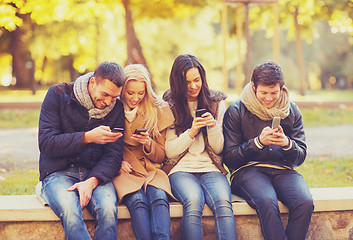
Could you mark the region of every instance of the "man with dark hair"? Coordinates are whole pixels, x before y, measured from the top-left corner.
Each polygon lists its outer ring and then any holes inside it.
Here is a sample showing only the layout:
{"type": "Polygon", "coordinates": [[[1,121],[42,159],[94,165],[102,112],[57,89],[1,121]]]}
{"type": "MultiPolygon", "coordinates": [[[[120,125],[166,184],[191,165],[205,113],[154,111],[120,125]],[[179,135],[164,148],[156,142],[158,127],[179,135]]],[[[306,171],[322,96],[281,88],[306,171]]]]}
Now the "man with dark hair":
{"type": "Polygon", "coordinates": [[[97,67],[94,73],[89,73],[78,78],[74,83],[61,83],[50,87],[43,102],[39,122],[39,132],[38,137],[40,152],[39,168],[42,185],[42,196],[60,219],[67,239],[91,239],[83,220],[82,210],[85,206],[95,219],[96,224],[95,233],[95,239],[117,239],[117,198],[114,186],[111,181],[118,173],[121,166],[123,150],[123,142],[122,133],[115,133],[110,130],[115,127],[124,128],[124,112],[123,105],[117,98],[120,94],[125,78],[123,68],[115,62],[104,62],[97,67]]]}
{"type": "Polygon", "coordinates": [[[223,128],[225,140],[223,154],[223,160],[231,172],[231,185],[232,193],[243,197],[257,212],[264,238],[272,240],[282,239],[304,240],[307,232],[314,207],[312,198],[308,187],[302,176],[293,169],[304,162],[306,155],[306,145],[301,112],[295,104],[289,101],[288,89],[284,85],[283,74],[280,66],[273,62],[266,62],[256,67],[253,72],[251,82],[245,86],[239,100],[233,103],[227,110],[224,117],[223,128]],[[278,199],[289,208],[289,217],[286,229],[282,226],[278,204],[278,199]],[[280,126],[272,128],[271,124],[273,117],[280,117],[281,121],[280,126]]]}

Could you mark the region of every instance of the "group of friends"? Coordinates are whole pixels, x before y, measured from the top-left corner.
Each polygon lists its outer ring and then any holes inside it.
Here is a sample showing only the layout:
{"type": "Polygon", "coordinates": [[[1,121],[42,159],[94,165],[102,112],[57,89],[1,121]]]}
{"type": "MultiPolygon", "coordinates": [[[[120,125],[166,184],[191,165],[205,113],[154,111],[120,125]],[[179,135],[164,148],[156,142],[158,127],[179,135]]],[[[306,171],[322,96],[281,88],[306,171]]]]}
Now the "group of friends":
{"type": "Polygon", "coordinates": [[[153,91],[149,71],[141,64],[129,64],[123,69],[118,63],[104,62],[98,65],[95,71],[79,77],[74,82],[57,84],[50,87],[41,107],[38,138],[40,151],[39,166],[43,197],[61,221],[67,239],[91,239],[83,219],[82,209],[86,207],[95,219],[94,239],[117,240],[117,205],[123,203],[129,209],[132,227],[136,239],[171,239],[170,201],[178,201],[183,205],[182,228],[183,240],[202,240],[202,212],[206,203],[212,211],[215,222],[215,234],[218,239],[236,239],[236,227],[231,200],[231,193],[244,198],[250,206],[256,210],[264,239],[291,239],[296,240],[305,239],[314,207],[308,186],[303,178],[294,168],[302,164],[306,156],[306,146],[302,117],[299,108],[289,100],[289,92],[285,86],[282,68],[274,62],[264,62],[254,69],[251,80],[244,88],[239,99],[226,108],[226,93],[209,89],[204,68],[195,56],[183,53],[174,60],[169,79],[170,89],[160,97],[153,91]],[[284,229],[280,216],[278,199],[289,208],[288,223],[284,229]],[[281,117],[280,125],[272,128],[273,117],[281,117]],[[230,185],[226,175],[225,164],[230,172],[230,185]]]}

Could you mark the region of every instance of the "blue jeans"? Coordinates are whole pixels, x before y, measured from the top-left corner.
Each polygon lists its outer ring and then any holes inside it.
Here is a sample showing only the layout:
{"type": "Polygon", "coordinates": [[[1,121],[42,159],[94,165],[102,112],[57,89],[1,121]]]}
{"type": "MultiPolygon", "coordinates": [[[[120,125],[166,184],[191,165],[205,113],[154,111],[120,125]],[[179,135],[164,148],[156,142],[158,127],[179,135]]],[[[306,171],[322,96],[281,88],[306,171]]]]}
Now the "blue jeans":
{"type": "MultiPolygon", "coordinates": [[[[91,239],[83,219],[78,191],[67,191],[67,189],[76,183],[85,180],[89,172],[84,168],[72,167],[66,170],[53,173],[49,175],[43,180],[42,191],[42,195],[54,212],[60,219],[64,229],[66,237],[66,239],[91,239]]],[[[91,199],[86,207],[95,219],[95,230],[94,239],[106,239],[117,240],[117,198],[115,189],[112,183],[110,182],[106,184],[97,186],[93,191],[91,199]]]]}
{"type": "Polygon", "coordinates": [[[219,172],[198,173],[176,172],[169,176],[173,195],[180,201],[183,206],[183,216],[182,221],[183,239],[188,240],[202,239],[202,215],[205,203],[209,206],[213,213],[215,220],[215,233],[218,239],[223,239],[227,240],[236,239],[236,233],[235,222],[231,202],[231,193],[229,184],[225,176],[219,172]]]}
{"type": "Polygon", "coordinates": [[[304,240],[309,226],[311,217],[314,207],[312,197],[310,193],[309,188],[302,176],[294,170],[285,169],[278,169],[263,167],[250,166],[242,169],[237,172],[232,180],[231,189],[232,187],[232,193],[243,197],[251,207],[255,209],[259,218],[263,235],[265,239],[275,240],[277,239],[304,240]],[[278,204],[278,199],[289,208],[289,217],[286,229],[284,230],[281,220],[278,204]]]}
{"type": "Polygon", "coordinates": [[[146,194],[142,188],[139,191],[129,194],[123,198],[123,202],[128,208],[130,213],[133,231],[135,236],[137,240],[144,239],[144,240],[155,239],[171,239],[171,234],[170,230],[171,226],[168,197],[164,190],[148,185],[146,189],[146,194]]]}

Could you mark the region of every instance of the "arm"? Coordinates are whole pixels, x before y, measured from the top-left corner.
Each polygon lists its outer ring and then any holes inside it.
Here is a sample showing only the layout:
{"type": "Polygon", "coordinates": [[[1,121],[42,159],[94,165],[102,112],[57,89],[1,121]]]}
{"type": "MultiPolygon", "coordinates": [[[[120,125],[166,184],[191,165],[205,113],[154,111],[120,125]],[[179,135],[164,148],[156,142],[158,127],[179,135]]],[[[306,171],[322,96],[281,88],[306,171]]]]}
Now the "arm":
{"type": "Polygon", "coordinates": [[[166,129],[165,129],[159,133],[162,134],[155,139],[151,139],[151,142],[150,151],[146,151],[148,150],[144,147],[144,152],[149,159],[153,162],[157,163],[161,163],[164,161],[165,157],[165,145],[166,133],[166,129]]]}
{"type": "MultiPolygon", "coordinates": [[[[103,153],[95,165],[90,172],[89,177],[95,177],[100,180],[100,184],[104,184],[111,181],[111,179],[115,177],[120,170],[123,159],[123,137],[120,137],[116,140],[105,144],[103,144],[103,153]]],[[[115,127],[124,127],[125,120],[124,111],[123,107],[121,102],[117,100],[116,105],[112,111],[114,111],[114,115],[110,117],[113,119],[110,122],[110,128],[115,127]]],[[[118,134],[121,136],[121,133],[113,133],[118,134]]]]}
{"type": "Polygon", "coordinates": [[[305,161],[306,155],[307,146],[305,142],[305,135],[303,127],[302,115],[297,105],[293,104],[292,104],[294,115],[295,116],[293,126],[289,135],[287,136],[289,140],[289,142],[288,146],[282,147],[282,150],[285,155],[285,159],[290,162],[293,167],[295,167],[299,166],[305,161]]]}
{"type": "Polygon", "coordinates": [[[209,143],[211,147],[215,152],[216,154],[220,154],[222,152],[224,144],[223,127],[223,120],[225,112],[225,103],[226,102],[222,101],[219,104],[218,109],[216,121],[215,120],[216,126],[207,128],[208,138],[209,143]]]}
{"type": "Polygon", "coordinates": [[[194,140],[189,136],[189,130],[187,130],[178,136],[177,135],[174,128],[169,127],[166,132],[165,153],[168,158],[172,158],[177,156],[185,151],[190,147],[194,140]]]}
{"type": "Polygon", "coordinates": [[[241,124],[242,118],[239,107],[237,107],[233,103],[227,110],[224,117],[223,126],[224,141],[223,158],[224,163],[232,170],[236,169],[246,164],[258,154],[260,150],[256,145],[254,139],[246,140],[243,139],[243,132],[241,124]]]}
{"type": "Polygon", "coordinates": [[[84,132],[78,132],[66,133],[62,132],[61,126],[60,105],[60,101],[58,93],[57,95],[56,86],[50,87],[42,104],[39,122],[39,128],[38,139],[40,152],[48,156],[53,157],[58,157],[70,155],[78,153],[84,150],[83,138],[84,132]]]}

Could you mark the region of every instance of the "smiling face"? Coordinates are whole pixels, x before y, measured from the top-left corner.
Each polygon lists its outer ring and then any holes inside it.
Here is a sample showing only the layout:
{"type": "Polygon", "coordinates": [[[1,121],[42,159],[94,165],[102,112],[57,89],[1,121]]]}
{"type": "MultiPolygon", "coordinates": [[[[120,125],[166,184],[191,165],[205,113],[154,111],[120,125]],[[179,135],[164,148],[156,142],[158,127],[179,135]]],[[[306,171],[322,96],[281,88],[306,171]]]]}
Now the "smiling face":
{"type": "Polygon", "coordinates": [[[202,81],[198,68],[194,67],[194,68],[189,69],[186,74],[186,78],[188,94],[188,101],[191,102],[196,101],[199,94],[201,90],[202,86],[202,81]]]}
{"type": "Polygon", "coordinates": [[[88,89],[92,101],[96,108],[103,109],[107,106],[109,106],[112,102],[116,101],[117,98],[120,94],[122,87],[119,87],[116,85],[111,81],[107,79],[103,79],[98,82],[96,78],[92,77],[89,82],[88,89]]]}
{"type": "Polygon", "coordinates": [[[280,84],[279,83],[277,84],[268,86],[259,84],[255,90],[255,87],[253,83],[253,88],[255,92],[255,94],[257,98],[263,106],[269,109],[273,107],[280,96],[281,90],[280,84]]]}
{"type": "Polygon", "coordinates": [[[133,80],[130,80],[125,84],[123,96],[122,96],[125,102],[128,106],[130,109],[134,109],[135,107],[139,105],[144,98],[146,93],[146,89],[145,82],[133,80]]]}

